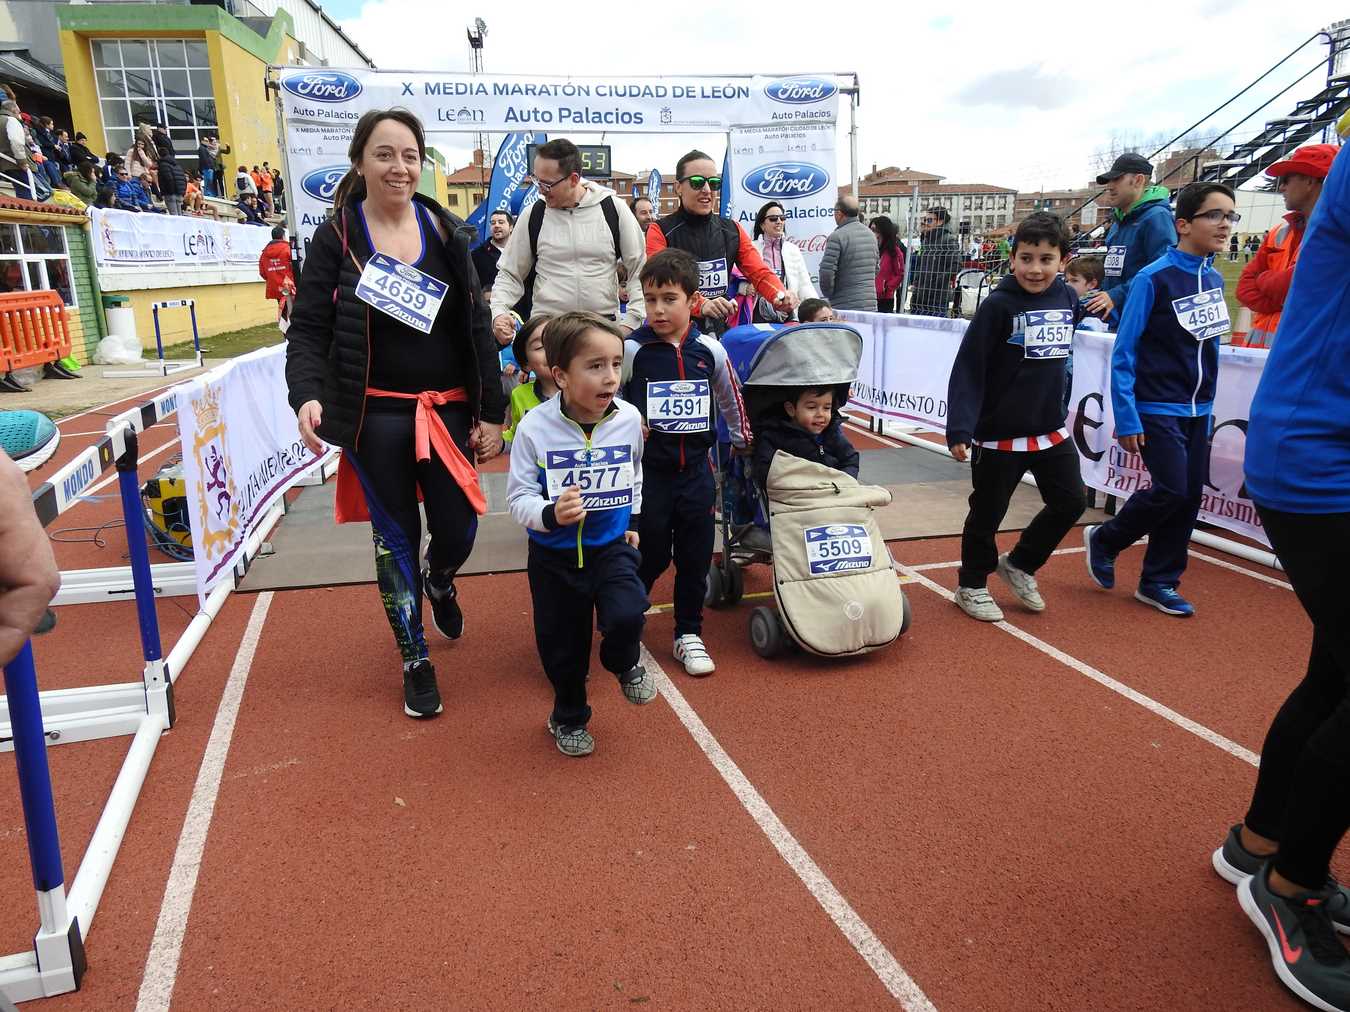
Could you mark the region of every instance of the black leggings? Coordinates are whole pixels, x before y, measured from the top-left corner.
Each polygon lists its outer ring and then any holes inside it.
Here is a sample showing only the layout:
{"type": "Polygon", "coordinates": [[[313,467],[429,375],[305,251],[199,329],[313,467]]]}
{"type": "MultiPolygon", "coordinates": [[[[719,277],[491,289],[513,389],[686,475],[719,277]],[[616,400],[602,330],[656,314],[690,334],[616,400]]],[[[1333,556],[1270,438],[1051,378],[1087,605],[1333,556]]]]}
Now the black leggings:
{"type": "Polygon", "coordinates": [[[1350,564],[1350,514],[1291,514],[1258,507],[1265,528],[1303,608],[1313,622],[1313,642],[1306,675],[1279,709],[1264,741],[1256,787],[1245,823],[1251,831],[1280,843],[1274,866],[1285,878],[1308,889],[1320,889],[1326,881],[1331,857],[1350,824],[1350,598],[1343,581],[1350,564]]]}
{"type": "MultiPolygon", "coordinates": [[[[472,551],[478,517],[454,478],[433,452],[430,461],[414,460],[414,411],[367,410],[354,457],[370,511],[375,548],[377,581],[386,613],[405,663],[428,657],[421,616],[422,588],[419,553],[422,530],[417,495],[420,487],[431,537],[427,552],[427,565],[438,588],[447,586],[472,551]]],[[[449,404],[436,408],[456,445],[472,460],[468,434],[471,423],[470,411],[464,404],[449,404]]]]}

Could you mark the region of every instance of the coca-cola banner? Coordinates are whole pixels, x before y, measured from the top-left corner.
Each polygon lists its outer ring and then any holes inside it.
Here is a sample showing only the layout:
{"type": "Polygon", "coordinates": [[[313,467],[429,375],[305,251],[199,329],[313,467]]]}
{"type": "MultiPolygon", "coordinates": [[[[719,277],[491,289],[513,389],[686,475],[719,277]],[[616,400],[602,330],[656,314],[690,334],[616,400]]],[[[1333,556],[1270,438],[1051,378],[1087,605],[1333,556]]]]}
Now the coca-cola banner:
{"type": "Polygon", "coordinates": [[[836,162],[836,125],[796,121],[773,126],[739,127],[732,130],[724,191],[729,197],[730,216],[752,234],[756,215],[765,202],[776,201],[784,207],[788,238],[802,250],[812,278],[816,279],[826,239],[834,229],[833,208],[838,196],[838,182],[833,178],[836,162]]]}

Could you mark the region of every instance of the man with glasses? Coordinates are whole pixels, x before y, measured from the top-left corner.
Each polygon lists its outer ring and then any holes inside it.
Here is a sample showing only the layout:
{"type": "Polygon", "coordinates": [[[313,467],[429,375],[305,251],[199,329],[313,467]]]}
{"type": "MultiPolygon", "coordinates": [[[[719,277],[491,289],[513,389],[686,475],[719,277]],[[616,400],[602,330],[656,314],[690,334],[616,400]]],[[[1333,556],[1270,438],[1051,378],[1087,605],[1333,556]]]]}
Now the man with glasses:
{"type": "Polygon", "coordinates": [[[711,157],[702,151],[694,150],[682,157],[676,165],[676,190],[681,206],[675,213],[653,222],[646,232],[646,250],[648,258],[669,247],[689,252],[698,264],[700,276],[699,289],[693,299],[692,316],[700,322],[699,329],[707,334],[725,331],[725,321],[734,309],[731,269],[736,266],[761,295],[786,317],[796,308],[797,300],[764,262],[745,230],[739,224],[716,214],[723,182],[711,157]]]}
{"type": "Polygon", "coordinates": [[[876,280],[880,265],[878,239],[861,221],[858,200],[849,193],[837,199],[833,213],[837,228],[827,239],[819,273],[821,295],[836,309],[877,312],[876,280]]]}
{"type": "Polygon", "coordinates": [[[118,209],[137,212],[146,212],[155,210],[150,197],[139,178],[132,178],[128,167],[124,164],[118,166],[115,172],[115,185],[116,205],[118,209]]]}
{"type": "Polygon", "coordinates": [[[523,227],[512,231],[501,254],[490,300],[494,334],[504,347],[513,341],[516,323],[511,309],[529,295],[533,314],[557,315],[572,311],[588,311],[618,322],[627,333],[642,325],[646,308],[638,279],[646,260],[642,231],[627,204],[617,199],[613,191],[581,177],[581,154],[573,142],[560,137],[537,147],[532,176],[542,198],[530,208],[523,227]],[[627,311],[619,319],[619,286],[615,261],[623,263],[630,279],[627,311]]]}
{"type": "Polygon", "coordinates": [[[1263,240],[1255,257],[1245,267],[1237,284],[1236,294],[1240,303],[1253,311],[1253,318],[1247,341],[1249,347],[1272,348],[1283,307],[1289,290],[1305,227],[1317,203],[1339,147],[1330,143],[1301,146],[1288,158],[1266,168],[1266,175],[1276,179],[1287,211],[1282,222],[1270,230],[1263,240]]]}
{"type": "Polygon", "coordinates": [[[949,316],[952,302],[952,282],[962,263],[961,246],[949,226],[951,213],[943,207],[934,206],[923,212],[921,218],[920,248],[912,255],[912,293],[910,314],[945,318],[949,316]]]}
{"type": "Polygon", "coordinates": [[[1106,190],[1096,198],[1100,205],[1114,208],[1113,220],[1105,239],[1108,250],[1104,263],[1105,288],[1084,306],[1089,312],[1116,322],[1127,297],[1131,281],[1141,269],[1157,260],[1178,240],[1170,203],[1170,192],[1165,185],[1149,185],[1154,167],[1138,153],[1127,152],[1116,159],[1109,170],[1095,179],[1106,190]]]}

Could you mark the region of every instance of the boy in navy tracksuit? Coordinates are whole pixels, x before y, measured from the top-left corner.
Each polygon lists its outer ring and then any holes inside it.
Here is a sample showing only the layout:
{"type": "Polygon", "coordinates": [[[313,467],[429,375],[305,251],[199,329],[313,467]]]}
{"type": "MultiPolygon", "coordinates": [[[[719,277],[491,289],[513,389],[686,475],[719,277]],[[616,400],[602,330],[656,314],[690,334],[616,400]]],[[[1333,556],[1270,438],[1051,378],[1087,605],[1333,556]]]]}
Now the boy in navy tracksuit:
{"type": "Polygon", "coordinates": [[[1176,215],[1179,243],[1138,273],[1131,284],[1112,353],[1112,400],[1116,438],[1127,453],[1140,453],[1152,479],[1150,487],[1136,492],[1107,524],[1085,528],[1088,568],[1093,580],[1106,590],[1114,586],[1114,562],[1118,553],[1147,535],[1149,539],[1136,598],[1170,616],[1189,617],[1195,610],[1176,590],[1187,563],[1188,543],[1197,518],[1208,473],[1209,437],[1217,376],[1219,339],[1230,329],[1221,276],[1212,266],[1214,254],[1226,248],[1231,229],[1238,220],[1231,188],[1217,183],[1192,183],[1178,194],[1176,215]]]}
{"type": "Polygon", "coordinates": [[[1010,272],[978,309],[964,335],[949,381],[947,443],[956,460],[971,459],[973,488],[962,536],[962,558],[955,603],[970,616],[982,621],[1002,621],[1003,613],[986,588],[988,576],[996,571],[1026,608],[1040,613],[1045,607],[1034,576],[1084,511],[1085,497],[1077,451],[1065,428],[1065,388],[1076,320],[1081,312],[1076,295],[1057,274],[1071,244],[1060,217],[1039,211],[1018,225],[1013,242],[1010,272]],[[995,536],[1023,474],[1032,472],[1045,505],[1009,553],[999,556],[995,536]]]}
{"type": "Polygon", "coordinates": [[[507,501],[512,517],[527,528],[529,539],[528,572],[538,653],[556,694],[547,726],[562,754],[577,757],[592,753],[586,681],[590,662],[593,614],[602,635],[600,663],[618,678],[626,699],[637,705],[648,703],[657,695],[652,677],[638,661],[648,599],[638,576],[638,534],[631,528],[643,508],[642,423],[635,408],[616,399],[623,366],[623,336],[614,324],[588,312],[561,314],[550,322],[544,339],[546,359],[559,391],[520,420],[512,447],[507,501]]]}
{"type": "Polygon", "coordinates": [[[624,399],[639,410],[646,426],[644,507],[639,528],[642,547],[641,578],[648,592],[674,558],[676,571],[674,594],[674,656],[692,676],[708,675],[716,669],[701,638],[703,599],[714,546],[714,479],[707,453],[717,439],[713,413],[715,408],[726,422],[733,446],[744,449],[751,441],[739,392],[722,346],[715,339],[701,335],[691,323],[691,300],[699,285],[698,264],[688,252],[669,248],[649,258],[639,278],[646,298],[647,323],[626,340],[624,399]]]}

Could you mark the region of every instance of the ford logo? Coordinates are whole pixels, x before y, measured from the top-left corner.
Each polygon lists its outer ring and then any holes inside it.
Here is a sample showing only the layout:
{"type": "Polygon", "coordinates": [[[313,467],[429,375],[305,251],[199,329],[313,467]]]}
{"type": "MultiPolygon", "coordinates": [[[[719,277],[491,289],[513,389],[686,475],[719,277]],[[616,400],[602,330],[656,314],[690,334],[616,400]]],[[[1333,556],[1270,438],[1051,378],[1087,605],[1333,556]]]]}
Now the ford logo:
{"type": "Polygon", "coordinates": [[[851,532],[851,528],[846,525],[832,525],[826,528],[826,533],[833,535],[845,535],[851,532]]]}
{"type": "Polygon", "coordinates": [[[765,93],[771,100],[786,104],[799,105],[810,104],[825,101],[837,93],[837,85],[830,81],[806,77],[796,77],[772,82],[764,87],[765,93]]]}
{"type": "Polygon", "coordinates": [[[282,79],[281,84],[284,89],[297,97],[308,100],[326,103],[346,102],[358,96],[363,90],[361,83],[352,75],[337,71],[314,71],[286,76],[282,79]]]}
{"type": "Polygon", "coordinates": [[[1212,300],[1213,296],[1209,293],[1199,293],[1193,297],[1193,303],[1198,304],[1203,304],[1212,300]]]}
{"type": "Polygon", "coordinates": [[[406,265],[399,264],[397,268],[397,273],[406,280],[416,283],[420,280],[420,273],[416,269],[406,265]]]}
{"type": "Polygon", "coordinates": [[[347,172],[349,167],[345,165],[338,165],[325,167],[312,171],[304,176],[301,181],[301,189],[307,194],[317,200],[327,203],[332,203],[338,184],[347,172]]]}
{"type": "Polygon", "coordinates": [[[607,455],[607,451],[603,449],[595,449],[590,452],[588,460],[593,461],[603,461],[607,455]]]}
{"type": "Polygon", "coordinates": [[[801,198],[810,196],[829,188],[831,176],[822,168],[812,164],[796,162],[779,162],[767,165],[748,173],[741,181],[742,188],[752,196],[770,198],[801,198]]]}
{"type": "Polygon", "coordinates": [[[1058,311],[1047,311],[1044,318],[1048,322],[1057,322],[1065,319],[1065,314],[1058,311]]]}
{"type": "Polygon", "coordinates": [[[675,393],[687,393],[692,392],[695,388],[693,383],[686,381],[681,381],[670,384],[670,390],[675,393]]]}

